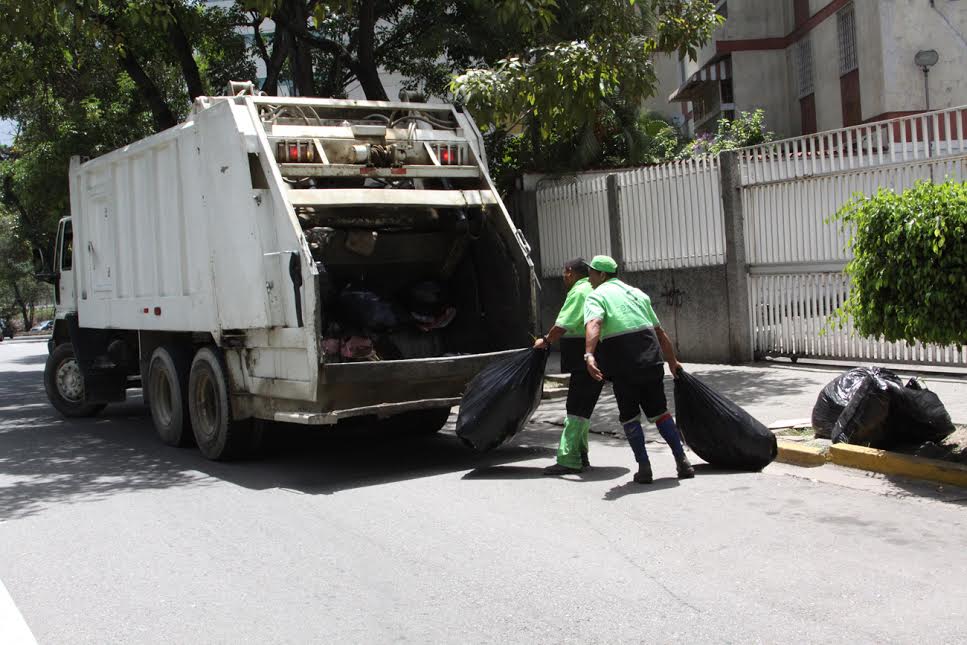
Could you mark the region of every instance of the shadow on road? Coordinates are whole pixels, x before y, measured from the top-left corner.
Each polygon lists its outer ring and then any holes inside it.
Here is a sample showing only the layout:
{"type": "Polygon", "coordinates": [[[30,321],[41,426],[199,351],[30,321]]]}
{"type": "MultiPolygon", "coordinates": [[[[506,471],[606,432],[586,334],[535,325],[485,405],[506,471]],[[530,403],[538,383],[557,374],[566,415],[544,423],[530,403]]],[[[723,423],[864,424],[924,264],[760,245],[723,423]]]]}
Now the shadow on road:
{"type": "Polygon", "coordinates": [[[633,481],[630,481],[615,487],[605,493],[603,499],[607,501],[615,501],[623,497],[627,496],[659,491],[679,487],[681,483],[675,478],[668,477],[656,479],[652,484],[640,484],[633,481]]]}
{"type": "Polygon", "coordinates": [[[48,356],[45,351],[43,354],[20,357],[12,360],[10,362],[21,365],[39,365],[43,366],[46,362],[48,356]]]}
{"type": "Polygon", "coordinates": [[[194,449],[179,449],[166,446],[157,439],[148,413],[138,393],[129,391],[130,401],[110,406],[95,419],[63,419],[47,402],[42,381],[41,360],[31,363],[32,356],[22,358],[15,368],[8,359],[6,371],[0,366],[0,521],[33,515],[52,505],[103,499],[115,494],[146,489],[211,485],[216,479],[253,489],[285,488],[309,494],[330,494],[350,489],[477,469],[483,469],[525,460],[553,457],[554,451],[544,444],[549,439],[540,431],[526,434],[525,441],[484,454],[473,453],[452,434],[453,416],[447,429],[437,435],[415,436],[360,423],[348,428],[312,428],[272,424],[262,455],[247,461],[220,464],[206,460],[194,449]],[[36,365],[36,369],[23,369],[23,365],[36,365]]]}
{"type": "MultiPolygon", "coordinates": [[[[543,477],[543,467],[503,466],[492,466],[473,470],[462,478],[468,480],[511,480],[538,479],[543,477]]],[[[612,480],[622,477],[630,472],[627,468],[617,467],[594,467],[581,473],[559,477],[547,477],[547,479],[561,479],[574,482],[595,482],[612,480]]],[[[553,457],[555,452],[548,448],[548,456],[553,457]]]]}

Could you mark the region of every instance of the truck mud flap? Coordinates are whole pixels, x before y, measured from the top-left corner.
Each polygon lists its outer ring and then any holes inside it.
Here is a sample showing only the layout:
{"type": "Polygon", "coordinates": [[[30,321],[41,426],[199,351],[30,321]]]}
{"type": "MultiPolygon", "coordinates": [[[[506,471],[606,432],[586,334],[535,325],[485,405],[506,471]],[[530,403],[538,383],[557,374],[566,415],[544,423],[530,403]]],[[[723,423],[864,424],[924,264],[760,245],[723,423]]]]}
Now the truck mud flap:
{"type": "Polygon", "coordinates": [[[126,395],[127,377],[123,370],[117,369],[107,356],[107,348],[112,338],[112,330],[80,328],[76,314],[68,314],[65,318],[71,343],[84,378],[85,398],[88,403],[107,403],[125,401],[126,395]]]}

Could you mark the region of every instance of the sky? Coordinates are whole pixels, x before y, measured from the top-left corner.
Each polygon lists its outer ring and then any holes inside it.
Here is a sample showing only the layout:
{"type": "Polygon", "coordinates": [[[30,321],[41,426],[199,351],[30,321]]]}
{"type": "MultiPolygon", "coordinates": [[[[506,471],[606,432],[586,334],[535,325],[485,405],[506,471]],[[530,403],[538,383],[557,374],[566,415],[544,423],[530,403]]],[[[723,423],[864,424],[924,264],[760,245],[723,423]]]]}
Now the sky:
{"type": "Polygon", "coordinates": [[[0,120],[0,145],[10,145],[16,132],[16,123],[8,120],[0,120]]]}

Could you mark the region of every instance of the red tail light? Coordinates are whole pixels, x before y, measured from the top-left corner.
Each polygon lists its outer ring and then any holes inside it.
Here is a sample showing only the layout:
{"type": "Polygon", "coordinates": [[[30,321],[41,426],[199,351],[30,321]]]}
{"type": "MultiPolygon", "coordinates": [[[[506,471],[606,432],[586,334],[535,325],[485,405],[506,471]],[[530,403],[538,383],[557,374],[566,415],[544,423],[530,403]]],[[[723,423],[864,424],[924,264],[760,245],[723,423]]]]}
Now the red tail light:
{"type": "Polygon", "coordinates": [[[311,163],[315,161],[315,150],[311,141],[279,141],[276,150],[277,161],[281,163],[311,163]]]}

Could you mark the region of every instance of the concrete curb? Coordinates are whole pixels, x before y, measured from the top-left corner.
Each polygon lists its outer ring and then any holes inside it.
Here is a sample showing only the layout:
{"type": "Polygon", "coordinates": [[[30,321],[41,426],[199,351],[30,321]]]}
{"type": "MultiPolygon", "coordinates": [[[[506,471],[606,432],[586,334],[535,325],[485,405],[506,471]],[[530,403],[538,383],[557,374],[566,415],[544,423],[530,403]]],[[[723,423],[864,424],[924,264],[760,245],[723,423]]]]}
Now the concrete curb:
{"type": "Polygon", "coordinates": [[[779,440],[776,461],[792,465],[807,467],[816,467],[824,465],[827,460],[827,455],[822,449],[813,447],[806,446],[793,442],[779,440]]]}
{"type": "Polygon", "coordinates": [[[562,388],[544,388],[542,392],[542,400],[546,400],[563,398],[567,396],[568,389],[566,387],[562,388]]]}
{"type": "Polygon", "coordinates": [[[961,464],[870,448],[845,444],[835,444],[829,450],[829,460],[835,464],[890,475],[894,475],[955,485],[967,488],[967,466],[961,464]]]}

